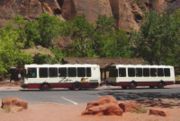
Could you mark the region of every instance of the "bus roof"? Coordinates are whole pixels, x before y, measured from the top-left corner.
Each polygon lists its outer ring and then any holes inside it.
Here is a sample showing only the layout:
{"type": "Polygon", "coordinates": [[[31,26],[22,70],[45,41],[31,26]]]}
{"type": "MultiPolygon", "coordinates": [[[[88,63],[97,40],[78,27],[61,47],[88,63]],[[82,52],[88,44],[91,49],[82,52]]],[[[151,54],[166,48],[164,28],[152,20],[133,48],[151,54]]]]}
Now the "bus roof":
{"type": "Polygon", "coordinates": [[[117,64],[112,66],[119,67],[141,67],[154,68],[173,68],[173,66],[167,65],[127,65],[121,64],[117,64]]]}
{"type": "Polygon", "coordinates": [[[99,65],[95,64],[27,64],[26,63],[25,68],[32,67],[99,67],[99,65]]]}

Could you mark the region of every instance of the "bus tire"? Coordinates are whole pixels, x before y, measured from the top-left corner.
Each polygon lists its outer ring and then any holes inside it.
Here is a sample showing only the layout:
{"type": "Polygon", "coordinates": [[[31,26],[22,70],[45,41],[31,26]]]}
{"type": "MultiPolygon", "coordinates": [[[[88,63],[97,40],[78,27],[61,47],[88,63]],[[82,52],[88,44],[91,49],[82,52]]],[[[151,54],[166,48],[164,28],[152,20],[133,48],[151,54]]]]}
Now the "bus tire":
{"type": "Polygon", "coordinates": [[[164,89],[164,82],[162,80],[160,83],[159,81],[158,88],[162,89],[163,87],[164,89]]]}
{"type": "Polygon", "coordinates": [[[131,89],[135,89],[137,85],[135,81],[132,81],[129,85],[130,90],[131,89]]]}
{"type": "Polygon", "coordinates": [[[50,89],[50,85],[48,83],[44,83],[40,86],[40,90],[45,91],[46,91],[50,89]]]}
{"type": "Polygon", "coordinates": [[[127,89],[127,86],[121,86],[122,89],[127,89]]]}
{"type": "Polygon", "coordinates": [[[81,84],[80,82],[77,82],[73,83],[72,89],[75,90],[81,90],[82,89],[81,84]]]}
{"type": "Polygon", "coordinates": [[[156,87],[154,86],[149,86],[149,88],[153,89],[154,88],[156,87]]]}

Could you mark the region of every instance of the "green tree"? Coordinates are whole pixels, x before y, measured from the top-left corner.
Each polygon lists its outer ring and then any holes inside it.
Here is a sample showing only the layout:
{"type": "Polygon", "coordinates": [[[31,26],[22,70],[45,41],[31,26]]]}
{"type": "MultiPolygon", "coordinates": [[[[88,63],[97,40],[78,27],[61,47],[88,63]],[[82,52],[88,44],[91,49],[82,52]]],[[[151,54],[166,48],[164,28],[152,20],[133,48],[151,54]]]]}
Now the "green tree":
{"type": "Polygon", "coordinates": [[[9,29],[9,31],[13,30],[14,32],[15,30],[18,35],[18,38],[16,40],[16,47],[20,48],[24,48],[25,45],[27,40],[26,35],[24,29],[27,23],[27,21],[21,16],[17,16],[15,17],[11,20],[9,21],[5,28],[7,29],[5,30],[9,29]]]}
{"type": "Polygon", "coordinates": [[[146,16],[146,19],[144,23],[141,28],[141,30],[139,34],[136,39],[136,51],[139,56],[141,56],[151,64],[172,64],[174,63],[175,55],[177,47],[176,47],[179,42],[177,35],[178,30],[179,28],[176,21],[175,21],[174,17],[168,14],[163,14],[161,15],[153,11],[146,16]]]}
{"type": "Polygon", "coordinates": [[[27,55],[20,51],[20,49],[18,47],[17,43],[16,43],[20,37],[19,32],[15,31],[16,30],[10,29],[5,27],[5,28],[0,29],[0,59],[1,66],[0,67],[0,74],[5,73],[6,73],[8,69],[12,66],[15,66],[19,64],[31,63],[32,61],[31,57],[28,55],[27,55]]]}
{"type": "Polygon", "coordinates": [[[94,29],[92,24],[91,24],[86,20],[84,16],[78,16],[76,17],[72,20],[70,24],[71,24],[71,31],[70,35],[72,40],[73,40],[72,48],[70,52],[70,54],[74,56],[83,57],[87,56],[90,57],[95,56],[93,48],[93,44],[90,38],[92,34],[94,29]]]}
{"type": "Polygon", "coordinates": [[[55,16],[51,16],[47,14],[43,14],[39,17],[38,18],[37,20],[38,24],[38,28],[40,35],[40,39],[37,43],[37,44],[42,45],[45,47],[50,47],[52,44],[52,40],[60,34],[60,28],[61,30],[60,26],[61,28],[60,24],[61,25],[60,19],[55,16]]]}
{"type": "Polygon", "coordinates": [[[111,18],[104,16],[100,16],[97,21],[96,24],[96,28],[94,33],[93,38],[94,43],[95,51],[99,56],[104,57],[130,57],[131,54],[130,43],[129,43],[127,34],[123,31],[115,27],[115,22],[113,18],[111,18]]]}
{"type": "Polygon", "coordinates": [[[36,54],[33,58],[33,62],[37,64],[47,64],[48,62],[48,64],[52,63],[52,57],[51,57],[48,55],[36,54]]]}
{"type": "Polygon", "coordinates": [[[52,48],[51,51],[52,51],[54,55],[53,59],[52,59],[54,63],[60,63],[63,57],[64,59],[65,55],[64,51],[58,48],[52,48]]]}
{"type": "Polygon", "coordinates": [[[25,35],[27,39],[26,44],[25,42],[25,46],[26,48],[30,47],[35,44],[39,44],[41,39],[40,33],[39,30],[39,25],[37,20],[32,20],[34,21],[29,21],[26,25],[24,29],[25,29],[25,35]]]}

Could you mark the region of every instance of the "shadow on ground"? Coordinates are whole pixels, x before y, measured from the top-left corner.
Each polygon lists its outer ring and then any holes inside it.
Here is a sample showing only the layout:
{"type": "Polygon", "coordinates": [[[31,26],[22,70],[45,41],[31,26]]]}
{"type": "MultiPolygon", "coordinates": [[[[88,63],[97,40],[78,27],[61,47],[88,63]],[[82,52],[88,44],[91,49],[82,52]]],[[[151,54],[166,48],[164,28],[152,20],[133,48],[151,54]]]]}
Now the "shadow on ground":
{"type": "Polygon", "coordinates": [[[156,107],[154,106],[165,108],[172,108],[176,106],[176,107],[180,107],[180,92],[178,93],[166,94],[158,92],[123,92],[115,91],[115,90],[110,92],[108,91],[100,92],[99,95],[103,96],[107,95],[111,95],[115,97],[118,100],[133,100],[139,103],[149,107],[156,107]]]}

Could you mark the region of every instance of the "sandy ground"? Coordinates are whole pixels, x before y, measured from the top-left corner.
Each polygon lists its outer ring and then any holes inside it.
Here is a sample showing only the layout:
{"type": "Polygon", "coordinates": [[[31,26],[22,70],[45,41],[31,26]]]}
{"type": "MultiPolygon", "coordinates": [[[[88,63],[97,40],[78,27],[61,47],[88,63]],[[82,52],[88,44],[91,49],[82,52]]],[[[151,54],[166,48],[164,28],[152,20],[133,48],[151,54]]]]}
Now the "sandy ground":
{"type": "Polygon", "coordinates": [[[180,121],[179,115],[180,111],[180,108],[175,107],[171,108],[157,108],[167,112],[167,117],[162,117],[158,116],[148,115],[148,113],[124,113],[123,116],[81,116],[82,111],[86,108],[85,104],[77,105],[64,105],[52,103],[43,103],[39,104],[31,104],[29,105],[29,109],[21,112],[13,113],[7,113],[1,110],[0,111],[0,121],[180,121]]]}
{"type": "Polygon", "coordinates": [[[5,80],[7,81],[1,81],[0,84],[0,91],[7,91],[16,90],[20,90],[21,88],[21,87],[20,84],[21,86],[20,82],[14,82],[14,80],[11,84],[9,81],[10,80],[5,80]]]}

